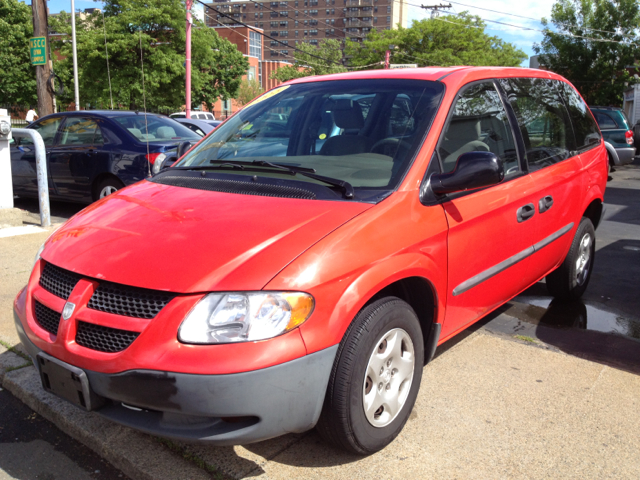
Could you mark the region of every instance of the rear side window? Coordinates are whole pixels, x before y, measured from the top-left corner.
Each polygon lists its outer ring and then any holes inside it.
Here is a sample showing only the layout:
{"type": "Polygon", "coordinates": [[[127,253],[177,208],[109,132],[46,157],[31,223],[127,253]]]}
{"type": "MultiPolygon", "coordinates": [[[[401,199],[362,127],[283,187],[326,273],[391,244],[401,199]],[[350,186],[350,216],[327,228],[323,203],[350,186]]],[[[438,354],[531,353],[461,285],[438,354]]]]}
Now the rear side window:
{"type": "MultiPolygon", "coordinates": [[[[33,125],[31,128],[37,131],[42,137],[45,146],[49,146],[53,145],[57,131],[64,117],[52,117],[40,121],[37,125],[33,125]]],[[[20,142],[21,145],[32,145],[33,143],[30,138],[22,138],[20,142]]]]}
{"type": "Polygon", "coordinates": [[[601,129],[615,129],[619,128],[618,126],[612,117],[606,113],[600,112],[593,112],[596,120],[601,129]]]}
{"type": "Polygon", "coordinates": [[[458,159],[462,154],[474,151],[492,152],[503,161],[505,174],[510,175],[520,171],[519,164],[512,133],[505,109],[500,96],[493,83],[489,81],[473,84],[467,87],[461,92],[438,148],[443,167],[443,173],[454,171],[458,159]]]}
{"type": "Polygon", "coordinates": [[[507,95],[510,103],[515,113],[525,146],[527,162],[530,170],[536,170],[569,158],[574,143],[572,127],[567,110],[552,80],[533,78],[515,78],[499,80],[507,95]]]}
{"type": "Polygon", "coordinates": [[[571,117],[575,134],[576,142],[576,148],[580,150],[587,149],[600,143],[601,137],[598,127],[589,109],[575,89],[566,83],[558,81],[554,81],[557,83],[565,101],[571,117]]]}

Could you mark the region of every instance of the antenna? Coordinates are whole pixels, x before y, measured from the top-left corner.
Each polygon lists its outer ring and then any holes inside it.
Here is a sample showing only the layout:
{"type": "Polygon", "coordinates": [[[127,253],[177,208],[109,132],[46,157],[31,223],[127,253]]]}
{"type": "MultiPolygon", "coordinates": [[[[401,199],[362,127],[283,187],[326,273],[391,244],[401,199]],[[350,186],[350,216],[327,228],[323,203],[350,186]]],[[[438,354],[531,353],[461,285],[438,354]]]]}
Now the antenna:
{"type": "Polygon", "coordinates": [[[143,55],[141,39],[141,30],[140,28],[139,33],[140,52],[141,58],[142,82],[143,104],[145,119],[146,144],[147,148],[147,157],[146,155],[149,176],[151,176],[151,168],[149,160],[149,140],[148,127],[146,105],[145,87],[144,76],[144,72],[143,55]]]}

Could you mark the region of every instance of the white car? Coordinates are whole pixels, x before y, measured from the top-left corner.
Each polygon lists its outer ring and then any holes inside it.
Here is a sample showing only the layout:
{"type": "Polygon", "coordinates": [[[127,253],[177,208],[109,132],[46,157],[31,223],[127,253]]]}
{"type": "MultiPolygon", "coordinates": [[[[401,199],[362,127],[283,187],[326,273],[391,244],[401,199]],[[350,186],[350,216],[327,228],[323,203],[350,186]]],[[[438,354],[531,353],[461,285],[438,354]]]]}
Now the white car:
{"type": "MultiPolygon", "coordinates": [[[[192,111],[191,114],[191,119],[210,120],[216,120],[214,115],[210,112],[206,112],[192,111]]],[[[168,115],[172,118],[186,118],[186,112],[178,112],[168,115]]]]}

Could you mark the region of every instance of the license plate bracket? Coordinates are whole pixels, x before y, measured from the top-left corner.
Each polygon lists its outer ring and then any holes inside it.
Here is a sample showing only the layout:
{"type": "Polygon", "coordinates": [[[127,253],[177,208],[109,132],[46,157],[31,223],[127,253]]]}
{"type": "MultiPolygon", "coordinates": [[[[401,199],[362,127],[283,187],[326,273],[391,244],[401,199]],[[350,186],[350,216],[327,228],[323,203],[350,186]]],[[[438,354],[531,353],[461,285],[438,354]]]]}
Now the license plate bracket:
{"type": "Polygon", "coordinates": [[[88,378],[85,372],[79,368],[61,361],[43,352],[37,353],[37,360],[43,388],[47,391],[54,394],[87,411],[94,410],[105,404],[105,399],[99,396],[93,392],[90,386],[88,378]]]}

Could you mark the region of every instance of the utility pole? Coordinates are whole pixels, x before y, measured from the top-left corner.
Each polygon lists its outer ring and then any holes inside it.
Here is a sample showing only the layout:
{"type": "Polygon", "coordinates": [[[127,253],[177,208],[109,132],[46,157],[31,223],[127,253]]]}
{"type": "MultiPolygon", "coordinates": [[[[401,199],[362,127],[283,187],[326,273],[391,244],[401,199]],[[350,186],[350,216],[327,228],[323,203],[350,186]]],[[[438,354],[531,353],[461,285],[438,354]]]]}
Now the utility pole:
{"type": "MultiPolygon", "coordinates": [[[[53,101],[53,97],[47,86],[47,82],[51,72],[49,63],[47,60],[45,64],[35,66],[36,71],[38,106],[38,114],[40,117],[54,113],[53,101]]],[[[48,22],[48,16],[46,4],[46,0],[32,0],[32,11],[34,32],[33,37],[46,37],[46,48],[49,49],[48,22]]],[[[49,56],[45,51],[45,57],[48,61],[49,56]]]]}
{"type": "Polygon", "coordinates": [[[186,71],[186,110],[185,114],[187,119],[191,118],[191,28],[192,24],[191,9],[193,5],[193,0],[186,0],[186,59],[185,63],[186,71]]]}
{"type": "Polygon", "coordinates": [[[450,3],[447,5],[440,3],[442,4],[436,5],[421,5],[421,8],[428,10],[431,10],[431,18],[437,18],[439,15],[439,11],[445,9],[449,9],[453,7],[450,3]]]}
{"type": "Polygon", "coordinates": [[[76,27],[75,22],[76,18],[75,5],[74,0],[71,0],[71,11],[72,33],[72,49],[73,63],[74,85],[74,96],[75,110],[79,111],[80,109],[79,90],[78,81],[77,50],[76,35],[76,27]]]}

